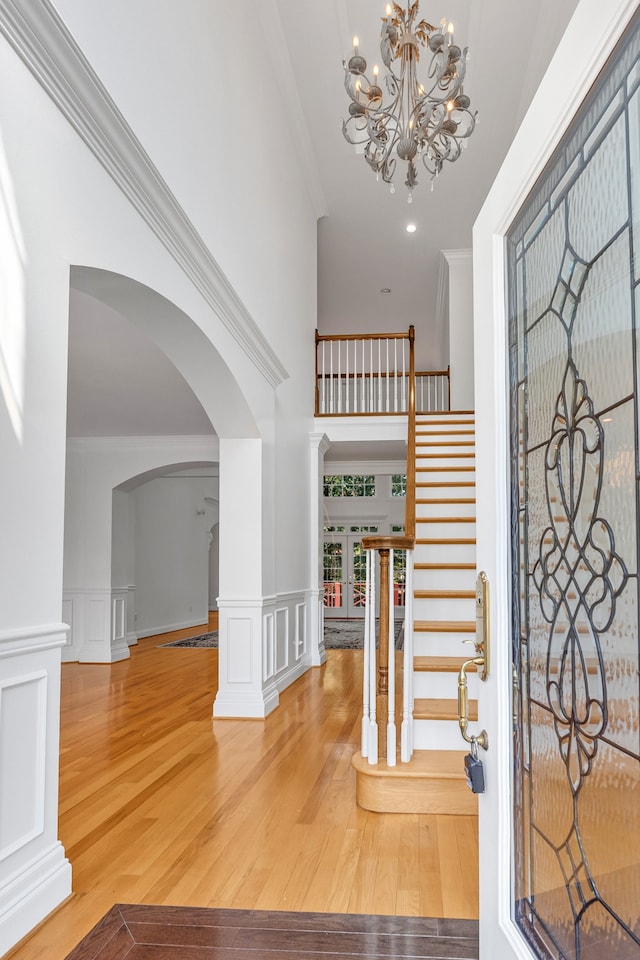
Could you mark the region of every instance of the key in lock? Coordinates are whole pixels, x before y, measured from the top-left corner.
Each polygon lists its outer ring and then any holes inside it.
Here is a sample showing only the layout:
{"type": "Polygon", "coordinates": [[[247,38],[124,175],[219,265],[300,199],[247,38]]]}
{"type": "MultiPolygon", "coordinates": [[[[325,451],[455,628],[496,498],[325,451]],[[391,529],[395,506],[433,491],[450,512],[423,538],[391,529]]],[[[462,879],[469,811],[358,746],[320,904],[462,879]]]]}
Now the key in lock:
{"type": "Polygon", "coordinates": [[[474,738],[471,743],[471,753],[467,754],[464,759],[465,772],[467,783],[474,794],[484,793],[485,785],[483,764],[478,755],[478,747],[477,740],[474,738]]]}

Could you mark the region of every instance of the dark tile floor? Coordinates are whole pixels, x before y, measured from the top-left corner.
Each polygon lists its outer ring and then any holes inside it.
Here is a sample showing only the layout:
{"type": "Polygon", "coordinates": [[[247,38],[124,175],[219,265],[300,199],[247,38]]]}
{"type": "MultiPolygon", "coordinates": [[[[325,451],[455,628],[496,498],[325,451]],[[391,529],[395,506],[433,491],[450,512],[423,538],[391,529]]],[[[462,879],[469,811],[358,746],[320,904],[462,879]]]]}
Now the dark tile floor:
{"type": "Polygon", "coordinates": [[[68,956],[68,960],[217,960],[325,960],[330,955],[336,960],[342,957],[393,960],[405,958],[425,958],[429,960],[478,960],[478,921],[421,918],[166,907],[142,905],[116,905],[108,913],[68,956]]]}

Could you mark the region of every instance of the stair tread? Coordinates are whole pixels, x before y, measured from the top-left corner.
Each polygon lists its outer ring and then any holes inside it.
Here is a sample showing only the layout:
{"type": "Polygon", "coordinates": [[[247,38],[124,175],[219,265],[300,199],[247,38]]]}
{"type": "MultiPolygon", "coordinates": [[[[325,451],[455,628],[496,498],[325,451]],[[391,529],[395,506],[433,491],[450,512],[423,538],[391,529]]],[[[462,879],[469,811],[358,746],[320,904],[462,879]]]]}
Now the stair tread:
{"type": "Polygon", "coordinates": [[[475,470],[475,466],[420,466],[416,465],[416,472],[420,473],[433,472],[472,472],[475,470]]]}
{"type": "Polygon", "coordinates": [[[471,590],[458,590],[444,589],[442,590],[414,590],[414,597],[418,599],[475,599],[475,591],[471,590]]]}
{"type": "Polygon", "coordinates": [[[462,452],[435,452],[431,453],[416,453],[416,459],[468,459],[472,459],[476,456],[474,453],[462,452]]]}
{"type": "Polygon", "coordinates": [[[444,562],[436,563],[415,562],[414,565],[414,569],[423,570],[449,570],[453,569],[458,570],[475,570],[477,564],[473,563],[466,563],[456,562],[448,563],[444,562]]]}
{"type": "Polygon", "coordinates": [[[416,483],[416,488],[438,488],[469,487],[475,487],[475,482],[473,481],[455,480],[457,481],[420,481],[416,483]]]}
{"type": "MultiPolygon", "coordinates": [[[[475,440],[456,440],[444,440],[416,441],[416,447],[428,447],[432,446],[449,447],[462,447],[475,446],[475,440]]],[[[417,436],[423,436],[426,434],[421,434],[417,433],[417,436]]],[[[443,436],[451,436],[446,434],[443,436]]]]}
{"type": "Polygon", "coordinates": [[[476,543],[476,538],[444,538],[446,539],[438,538],[424,538],[420,539],[416,539],[416,544],[423,545],[472,545],[476,543]]]}
{"type": "MultiPolygon", "coordinates": [[[[458,704],[456,699],[437,698],[421,699],[415,699],[413,713],[414,719],[441,720],[458,720],[458,704]]],[[[478,700],[468,700],[468,719],[475,722],[478,718],[478,700]]]]}
{"type": "Polygon", "coordinates": [[[433,620],[414,620],[414,632],[455,633],[475,633],[476,629],[475,618],[473,621],[433,620]]]}
{"type": "Polygon", "coordinates": [[[420,498],[416,499],[416,505],[454,504],[476,504],[476,497],[472,498],[420,498]]]}
{"type": "Polygon", "coordinates": [[[376,765],[369,765],[368,760],[357,753],[352,759],[352,764],[356,770],[360,770],[370,776],[377,777],[394,777],[412,779],[446,779],[465,780],[464,759],[466,750],[416,750],[409,762],[399,763],[393,767],[389,767],[383,762],[376,765]]]}
{"type": "Polygon", "coordinates": [[[472,516],[473,517],[442,516],[444,517],[416,517],[416,523],[475,523],[476,518],[472,516]]]}
{"type": "MultiPolygon", "coordinates": [[[[414,671],[430,673],[435,672],[443,672],[458,673],[461,667],[469,658],[461,657],[448,657],[416,656],[414,659],[414,671]]],[[[472,664],[467,668],[467,672],[477,672],[476,664],[472,664]]]]}
{"type": "MultiPolygon", "coordinates": [[[[464,430],[420,430],[416,429],[416,436],[465,436],[474,435],[475,431],[474,429],[464,430]]],[[[431,427],[434,424],[430,424],[431,427]]]]}

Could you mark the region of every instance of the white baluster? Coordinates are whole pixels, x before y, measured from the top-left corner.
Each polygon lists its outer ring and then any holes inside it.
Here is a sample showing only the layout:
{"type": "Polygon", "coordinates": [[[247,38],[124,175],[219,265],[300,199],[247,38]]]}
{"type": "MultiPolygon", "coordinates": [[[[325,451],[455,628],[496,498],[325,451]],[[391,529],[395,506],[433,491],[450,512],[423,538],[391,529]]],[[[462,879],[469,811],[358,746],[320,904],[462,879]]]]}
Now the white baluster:
{"type": "Polygon", "coordinates": [[[394,551],[390,549],[389,564],[389,622],[388,629],[389,633],[388,642],[388,712],[387,735],[387,766],[396,766],[396,734],[395,711],[395,657],[394,614],[395,610],[394,595],[394,551]]]}
{"type": "Polygon", "coordinates": [[[408,412],[407,394],[406,367],[407,340],[402,342],[403,347],[402,352],[402,412],[408,412]]]}
{"type": "Polygon", "coordinates": [[[345,395],[344,412],[349,414],[350,410],[349,380],[349,342],[347,339],[345,342],[345,395]]]}
{"type": "Polygon", "coordinates": [[[377,679],[375,638],[376,634],[375,616],[376,608],[376,568],[375,551],[370,551],[372,556],[371,561],[371,602],[369,608],[369,675],[368,680],[370,692],[368,762],[372,765],[378,763],[378,727],[376,713],[376,701],[377,679]]]}
{"type": "Polygon", "coordinates": [[[370,637],[371,623],[370,619],[371,599],[372,565],[372,551],[367,549],[366,554],[365,614],[364,635],[363,695],[363,709],[361,731],[361,753],[363,758],[367,757],[369,753],[370,692],[370,666],[369,662],[371,653],[370,648],[371,644],[370,637]]]}
{"type": "Polygon", "coordinates": [[[406,558],[405,581],[405,609],[404,632],[404,661],[403,716],[401,728],[401,762],[407,762],[411,759],[413,752],[413,671],[414,667],[413,646],[413,575],[414,555],[413,551],[407,551],[406,558]]]}

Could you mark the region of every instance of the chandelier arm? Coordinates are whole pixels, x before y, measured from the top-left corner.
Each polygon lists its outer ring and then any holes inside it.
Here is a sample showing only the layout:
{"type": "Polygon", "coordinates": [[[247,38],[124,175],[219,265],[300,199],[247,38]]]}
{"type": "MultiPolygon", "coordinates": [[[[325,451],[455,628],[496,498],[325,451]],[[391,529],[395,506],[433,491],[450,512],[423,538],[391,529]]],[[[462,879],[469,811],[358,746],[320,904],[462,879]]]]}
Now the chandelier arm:
{"type": "Polygon", "coordinates": [[[445,161],[453,162],[460,157],[462,148],[475,128],[477,113],[470,111],[470,99],[463,91],[469,49],[462,50],[453,40],[453,27],[435,27],[424,19],[417,20],[420,0],[407,0],[406,10],[396,2],[388,4],[386,16],[382,18],[380,37],[380,54],[388,73],[379,81],[376,67],[373,84],[365,74],[366,62],[360,54],[358,40],[354,42],[354,54],[345,66],[345,86],[350,100],[349,117],[343,124],[343,134],[350,144],[363,144],[366,163],[386,182],[392,184],[398,159],[406,163],[406,185],[411,191],[418,181],[417,162],[420,158],[424,167],[433,177],[440,173],[445,161]],[[430,61],[422,72],[427,80],[421,82],[417,68],[423,56],[430,61]]]}

